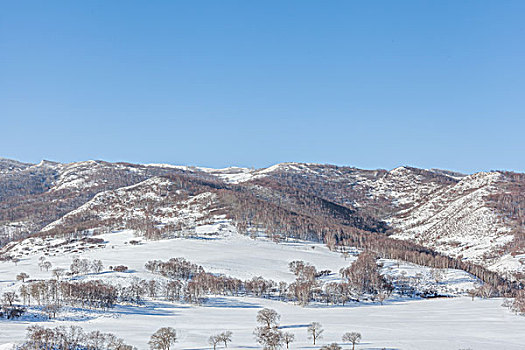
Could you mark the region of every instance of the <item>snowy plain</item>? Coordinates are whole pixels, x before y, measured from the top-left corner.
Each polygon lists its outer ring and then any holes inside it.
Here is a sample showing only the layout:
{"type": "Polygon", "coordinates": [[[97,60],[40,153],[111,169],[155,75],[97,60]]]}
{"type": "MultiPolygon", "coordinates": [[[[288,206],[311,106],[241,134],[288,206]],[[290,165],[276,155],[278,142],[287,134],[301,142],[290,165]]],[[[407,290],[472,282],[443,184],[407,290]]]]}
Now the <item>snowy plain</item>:
{"type": "MultiPolygon", "coordinates": [[[[272,308],[281,314],[281,328],[295,334],[297,340],[290,346],[294,349],[316,349],[325,343],[340,342],[343,332],[358,331],[364,337],[357,349],[523,349],[525,342],[525,317],[514,315],[502,306],[503,299],[473,300],[465,296],[434,299],[416,299],[393,297],[383,305],[371,302],[351,303],[343,307],[317,304],[305,307],[263,298],[211,296],[204,304],[197,306],[189,304],[147,300],[142,306],[120,305],[106,312],[74,309],[67,310],[55,320],[48,320],[33,309],[27,316],[15,321],[0,319],[0,345],[22,342],[28,325],[38,324],[50,327],[73,324],[88,330],[99,330],[113,333],[140,349],[147,349],[150,335],[159,328],[169,326],[177,329],[180,337],[175,349],[210,349],[207,340],[210,335],[226,330],[233,331],[232,349],[249,349],[260,348],[253,336],[256,313],[263,307],[272,308]],[[314,347],[307,338],[306,326],[313,321],[321,323],[325,329],[324,338],[314,347]]],[[[346,259],[339,253],[330,251],[322,244],[296,241],[277,244],[265,239],[254,240],[239,234],[226,222],[198,227],[195,237],[143,242],[137,245],[129,244],[131,240],[141,240],[128,230],[97,236],[105,240],[105,245],[83,251],[67,245],[50,248],[61,243],[59,239],[49,240],[35,239],[22,242],[12,249],[22,257],[17,267],[11,262],[0,262],[0,293],[18,288],[22,282],[15,280],[17,272],[27,272],[32,279],[51,279],[51,271],[40,271],[38,263],[43,251],[48,251],[46,258],[56,267],[68,268],[74,257],[102,260],[106,269],[101,274],[89,274],[79,278],[102,279],[108,282],[124,284],[135,278],[163,278],[145,271],[144,264],[149,260],[181,257],[203,266],[207,271],[245,279],[260,276],[277,281],[293,282],[294,276],[288,269],[288,262],[295,260],[302,260],[312,264],[319,270],[331,270],[332,274],[326,278],[337,279],[339,269],[348,266],[356,257],[352,255],[346,259]],[[109,271],[107,266],[127,265],[131,271],[124,273],[109,271]]],[[[457,291],[468,290],[478,282],[463,271],[446,270],[443,285],[457,291]]],[[[415,265],[384,260],[384,273],[412,275],[417,274],[429,275],[429,269],[415,265]]]]}

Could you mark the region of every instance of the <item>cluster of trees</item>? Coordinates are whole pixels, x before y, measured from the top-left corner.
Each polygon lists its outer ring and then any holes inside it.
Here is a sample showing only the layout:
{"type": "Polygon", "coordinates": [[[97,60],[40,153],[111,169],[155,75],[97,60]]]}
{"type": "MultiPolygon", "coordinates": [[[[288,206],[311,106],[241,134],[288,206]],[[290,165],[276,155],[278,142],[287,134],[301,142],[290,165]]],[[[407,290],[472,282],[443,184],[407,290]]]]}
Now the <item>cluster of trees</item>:
{"type": "Polygon", "coordinates": [[[308,198],[309,194],[296,189],[289,189],[285,185],[265,180],[257,180],[257,184],[275,191],[270,193],[262,191],[256,195],[252,193],[253,189],[237,188],[235,192],[230,189],[218,190],[222,202],[230,209],[226,213],[236,224],[239,232],[252,235],[254,231],[265,232],[267,236],[278,242],[290,238],[323,242],[332,250],[339,249],[343,252],[353,247],[373,252],[382,258],[402,260],[434,268],[442,268],[460,269],[470,273],[496,288],[500,294],[506,295],[519,288],[518,284],[507,280],[497,273],[488,270],[482,266],[442,255],[433,250],[412,242],[388,237],[388,228],[379,223],[348,208],[334,203],[331,204],[319,199],[308,198]]]}
{"type": "MultiPolygon", "coordinates": [[[[147,238],[154,239],[185,229],[178,224],[168,225],[158,225],[158,206],[176,206],[180,201],[204,192],[216,193],[218,200],[214,208],[214,214],[225,214],[236,223],[240,231],[245,233],[262,232],[277,241],[295,238],[324,242],[332,250],[353,247],[371,251],[383,258],[399,259],[435,268],[452,268],[465,270],[496,288],[499,294],[507,295],[521,286],[516,283],[511,283],[496,273],[474,264],[444,256],[432,250],[411,242],[393,239],[388,236],[389,228],[381,219],[393,210],[392,204],[378,196],[368,198],[365,191],[358,186],[342,186],[335,181],[323,181],[321,174],[352,177],[356,169],[326,166],[320,166],[313,172],[280,172],[242,184],[227,184],[197,172],[191,176],[164,169],[144,169],[140,172],[129,171],[130,165],[115,167],[110,164],[101,163],[93,165],[96,169],[91,176],[95,178],[104,175],[109,181],[101,182],[103,187],[88,188],[82,198],[60,198],[64,193],[57,191],[26,197],[11,194],[6,197],[7,202],[14,198],[24,204],[4,203],[9,212],[0,208],[0,220],[15,221],[20,215],[16,214],[3,218],[2,214],[22,212],[36,202],[61,199],[61,205],[68,207],[72,203],[85,202],[101,189],[107,190],[136,183],[154,175],[163,176],[167,183],[150,189],[158,192],[158,200],[131,204],[139,207],[144,215],[136,218],[126,214],[103,220],[98,213],[110,207],[123,208],[119,212],[125,212],[130,203],[116,195],[109,197],[89,210],[64,218],[63,224],[47,231],[42,235],[67,237],[89,235],[96,229],[132,227],[147,238]],[[353,208],[352,202],[362,202],[367,204],[365,210],[353,208]]],[[[518,223],[518,231],[513,248],[516,253],[525,243],[523,186],[525,174],[505,174],[508,179],[508,191],[491,199],[495,206],[518,223]]],[[[425,180],[446,185],[454,181],[450,177],[414,169],[409,170],[417,175],[419,171],[425,180]]],[[[63,208],[54,204],[40,210],[46,222],[55,220],[63,208]]],[[[367,177],[374,181],[388,175],[385,171],[359,171],[358,175],[367,177]]]]}
{"type": "Polygon", "coordinates": [[[151,297],[154,289],[158,291],[154,295],[164,295],[166,299],[171,301],[182,300],[192,303],[200,303],[206,295],[238,295],[242,293],[259,297],[262,296],[270,296],[272,289],[276,284],[272,281],[263,279],[262,277],[256,277],[246,281],[222,275],[218,276],[204,271],[203,267],[192,263],[182,258],[173,258],[165,262],[157,260],[146,263],[145,268],[150,272],[159,274],[170,279],[169,281],[164,283],[155,281],[150,281],[148,290],[151,297]]]}
{"type": "Polygon", "coordinates": [[[2,296],[0,300],[1,304],[0,313],[0,318],[14,319],[18,318],[23,315],[26,310],[27,309],[14,303],[18,301],[18,297],[16,293],[12,292],[5,292],[2,296]]]}
{"type": "Polygon", "coordinates": [[[132,280],[129,285],[113,285],[100,280],[78,281],[62,281],[51,279],[28,282],[19,287],[19,292],[6,292],[2,298],[3,316],[10,318],[18,317],[25,310],[24,306],[38,305],[50,318],[54,318],[64,306],[70,306],[86,308],[109,309],[119,302],[141,304],[145,297],[156,298],[164,297],[167,301],[176,301],[183,300],[194,303],[199,303],[204,295],[204,291],[200,287],[200,283],[191,281],[185,285],[180,280],[172,280],[164,282],[153,280],[132,280]],[[17,305],[16,301],[22,301],[22,305],[17,305]]]}
{"type": "Polygon", "coordinates": [[[232,341],[232,337],[233,333],[230,331],[225,331],[218,334],[210,336],[208,340],[208,343],[213,346],[213,349],[216,350],[217,345],[221,343],[225,345],[224,346],[226,349],[228,343],[232,341]]]}
{"type": "MultiPolygon", "coordinates": [[[[290,345],[295,341],[295,335],[292,333],[283,331],[279,325],[280,315],[273,309],[264,308],[257,313],[256,320],[259,325],[254,329],[254,335],[258,343],[266,350],[275,350],[285,346],[288,350],[290,345]]],[[[323,338],[324,329],[319,322],[313,322],[307,326],[307,333],[308,339],[312,340],[313,345],[316,345],[318,341],[323,338]]],[[[354,349],[356,344],[360,342],[361,338],[361,334],[357,332],[347,332],[342,337],[343,342],[351,343],[354,349]]],[[[332,343],[332,344],[321,347],[321,350],[337,350],[342,348],[336,343],[332,343]]]]}
{"type": "Polygon", "coordinates": [[[200,193],[212,191],[225,186],[225,184],[211,179],[203,180],[196,173],[191,176],[177,173],[177,169],[146,168],[141,169],[143,173],[135,184],[153,176],[159,176],[168,181],[161,184],[157,183],[153,185],[146,183],[130,188],[119,188],[119,194],[110,193],[102,197],[95,203],[91,203],[89,210],[76,212],[63,218],[61,224],[40,234],[50,236],[69,237],[71,232],[78,232],[84,235],[90,235],[93,230],[100,232],[126,228],[135,230],[137,234],[153,240],[165,237],[175,236],[175,232],[179,232],[191,228],[182,222],[169,223],[164,225],[159,225],[158,218],[164,216],[168,218],[174,216],[173,212],[164,213],[158,210],[159,207],[166,208],[178,208],[180,202],[200,193]],[[154,198],[142,198],[139,202],[134,197],[136,193],[142,191],[154,191],[158,196],[154,198]],[[112,208],[114,215],[105,218],[99,214],[107,212],[108,208],[112,208]]]}
{"type": "Polygon", "coordinates": [[[525,314],[525,291],[523,290],[522,290],[517,293],[516,294],[512,302],[508,303],[508,307],[514,312],[518,314],[525,314]]]}
{"type": "MultiPolygon", "coordinates": [[[[506,181],[500,182],[501,190],[488,196],[487,199],[493,208],[498,211],[501,216],[505,219],[507,224],[512,228],[512,232],[515,239],[502,248],[503,253],[509,253],[513,255],[525,253],[525,174],[521,173],[507,172],[503,172],[506,181]]],[[[525,281],[525,275],[518,276],[525,281]]]]}
{"type": "MultiPolygon", "coordinates": [[[[256,341],[266,350],[277,350],[284,346],[289,349],[291,344],[295,341],[295,335],[290,332],[283,331],[279,324],[280,316],[274,309],[264,308],[257,313],[256,318],[258,325],[253,332],[256,341]]],[[[156,331],[151,337],[149,343],[151,350],[169,350],[177,341],[177,332],[174,328],[168,327],[163,327],[156,331]]],[[[225,349],[231,341],[233,333],[230,331],[225,331],[218,334],[212,335],[208,338],[208,343],[216,350],[217,346],[222,343],[225,349]]],[[[315,346],[319,340],[323,338],[324,329],[319,322],[313,322],[307,326],[307,336],[315,346]]],[[[357,332],[348,332],[342,335],[342,342],[352,344],[352,350],[361,340],[361,334],[357,332]]],[[[337,343],[334,343],[321,347],[320,350],[341,350],[341,348],[337,343]]]]}
{"type": "MultiPolygon", "coordinates": [[[[65,305],[107,309],[113,307],[116,302],[119,298],[119,288],[115,287],[100,280],[84,281],[60,281],[52,279],[31,282],[24,284],[20,287],[19,292],[24,304],[30,306],[32,301],[46,310],[51,318],[55,317],[61,307],[65,305]]],[[[16,294],[18,301],[18,295],[16,294]]]]}
{"type": "MultiPolygon", "coordinates": [[[[66,274],[66,269],[60,268],[56,268],[51,271],[56,279],[45,280],[29,281],[29,275],[24,272],[20,272],[15,278],[23,283],[20,287],[18,293],[14,292],[4,293],[3,302],[3,315],[9,318],[19,317],[25,311],[24,307],[12,304],[16,301],[20,301],[19,297],[22,298],[23,305],[30,306],[32,301],[42,307],[48,314],[50,318],[54,318],[63,305],[77,306],[106,309],[113,307],[116,301],[125,299],[125,288],[115,287],[100,280],[82,282],[64,281],[60,281],[60,278],[66,274]]],[[[72,275],[84,274],[89,272],[100,273],[103,269],[103,263],[99,260],[77,259],[73,259],[70,270],[67,274],[72,275]]],[[[49,270],[53,265],[43,257],[39,259],[39,268],[49,270]]]]}
{"type": "MultiPolygon", "coordinates": [[[[513,312],[519,315],[525,315],[525,290],[520,290],[515,293],[514,298],[510,299],[505,299],[505,300],[502,305],[502,306],[507,307],[513,312]]],[[[480,295],[478,290],[474,290],[470,292],[473,301],[475,296],[478,296],[482,297],[484,296],[480,295]]]]}
{"type": "Polygon", "coordinates": [[[488,284],[483,284],[478,287],[473,289],[469,291],[469,295],[473,298],[476,297],[485,298],[483,299],[494,297],[498,295],[498,291],[495,288],[488,284]]]}
{"type": "MultiPolygon", "coordinates": [[[[11,235],[8,240],[21,239],[36,233],[46,225],[62,217],[67,213],[87,202],[100,192],[132,185],[145,180],[150,177],[163,172],[154,168],[142,167],[142,171],[136,171],[137,166],[129,164],[125,166],[98,161],[94,164],[76,165],[75,172],[84,179],[86,184],[91,184],[78,191],[73,187],[66,187],[53,191],[48,191],[56,182],[61,173],[60,169],[52,164],[48,166],[31,167],[20,171],[3,173],[0,177],[0,222],[16,222],[23,221],[29,223],[15,234],[11,235]]],[[[82,215],[81,217],[65,218],[64,225],[58,225],[46,231],[42,235],[59,237],[84,236],[88,234],[87,230],[102,226],[100,218],[90,215],[82,215]]],[[[7,240],[1,239],[0,244],[7,243],[7,240]]]]}
{"type": "Polygon", "coordinates": [[[424,297],[435,297],[440,296],[440,293],[436,287],[440,282],[443,275],[440,269],[432,269],[431,272],[434,284],[426,283],[423,274],[419,272],[412,276],[407,275],[406,271],[402,271],[400,275],[395,277],[393,276],[387,278],[391,284],[399,294],[401,294],[413,297],[419,296],[424,297]]]}
{"type": "Polygon", "coordinates": [[[193,303],[199,303],[208,295],[229,295],[233,296],[246,295],[258,297],[273,298],[284,301],[292,301],[304,306],[313,301],[344,305],[347,301],[352,300],[358,301],[363,298],[382,301],[391,294],[392,287],[380,273],[374,254],[364,252],[350,267],[339,271],[346,281],[340,282],[321,283],[319,278],[331,271],[318,271],[315,267],[302,261],[294,261],[289,264],[290,271],[296,275],[295,281],[289,284],[282,281],[278,283],[259,276],[248,280],[242,280],[222,275],[215,275],[204,271],[203,267],[189,262],[182,258],[173,258],[165,262],[157,260],[149,261],[145,266],[148,271],[170,278],[166,283],[151,280],[144,289],[152,297],[163,295],[169,301],[182,300],[193,303]]]}
{"type": "Polygon", "coordinates": [[[383,293],[390,293],[393,288],[379,271],[379,267],[377,263],[377,257],[374,253],[365,251],[359,255],[355,262],[348,267],[340,271],[341,274],[356,291],[359,294],[364,294],[377,295],[383,293]]]}
{"type": "Polygon", "coordinates": [[[259,326],[255,328],[254,335],[258,343],[262,345],[265,350],[274,350],[280,348],[284,342],[285,336],[287,340],[286,344],[287,348],[294,339],[294,335],[291,333],[286,333],[279,329],[279,325],[280,315],[275,310],[264,308],[258,312],[256,319],[259,326]]]}
{"type": "Polygon", "coordinates": [[[39,259],[39,263],[38,265],[40,269],[40,271],[43,271],[45,269],[47,272],[52,267],[52,263],[50,261],[46,260],[44,256],[41,256],[39,259]]]}
{"type": "MultiPolygon", "coordinates": [[[[162,327],[155,332],[150,338],[148,343],[151,350],[170,350],[171,347],[175,345],[178,339],[177,332],[174,328],[170,327],[162,327]]],[[[208,339],[208,343],[216,350],[218,344],[222,343],[226,349],[228,343],[232,342],[232,337],[233,333],[230,331],[225,331],[218,334],[210,336],[208,339]]]]}
{"type": "Polygon", "coordinates": [[[296,280],[288,287],[288,293],[293,295],[300,305],[307,305],[312,300],[313,296],[321,291],[320,286],[316,279],[318,277],[316,267],[302,261],[293,261],[289,263],[289,269],[296,276],[296,280]]]}
{"type": "Polygon", "coordinates": [[[104,266],[101,260],[96,259],[91,261],[87,259],[74,258],[70,266],[70,271],[72,275],[78,275],[91,273],[98,273],[103,272],[104,266]]]}
{"type": "Polygon", "coordinates": [[[105,333],[98,331],[85,332],[82,328],[75,326],[65,327],[47,328],[39,326],[30,326],[27,330],[25,342],[16,349],[21,350],[47,349],[76,350],[136,350],[136,348],[127,344],[121,339],[110,333],[105,333]]]}
{"type": "MultiPolygon", "coordinates": [[[[99,280],[91,280],[93,281],[67,282],[60,282],[59,289],[62,301],[70,305],[79,305],[82,307],[98,308],[105,309],[112,308],[118,299],[119,295],[118,288],[112,285],[99,280]]],[[[56,302],[61,302],[59,298],[56,302]]]]}
{"type": "Polygon", "coordinates": [[[165,262],[158,260],[150,261],[146,263],[145,268],[149,271],[153,273],[157,273],[165,277],[176,279],[180,279],[187,280],[191,279],[199,273],[205,270],[200,266],[192,263],[183,258],[172,258],[165,262]]]}
{"type": "Polygon", "coordinates": [[[175,329],[171,327],[163,327],[158,330],[151,336],[149,341],[150,349],[155,350],[170,350],[170,347],[177,342],[177,333],[175,329]]]}

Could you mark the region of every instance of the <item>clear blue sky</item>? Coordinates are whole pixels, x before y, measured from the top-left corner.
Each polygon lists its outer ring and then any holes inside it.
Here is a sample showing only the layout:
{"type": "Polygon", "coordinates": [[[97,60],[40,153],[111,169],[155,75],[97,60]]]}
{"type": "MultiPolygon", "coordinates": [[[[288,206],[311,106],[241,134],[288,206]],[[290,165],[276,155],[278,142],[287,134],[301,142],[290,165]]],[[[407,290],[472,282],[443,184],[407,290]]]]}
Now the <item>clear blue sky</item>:
{"type": "Polygon", "coordinates": [[[371,168],[391,168],[401,165],[447,168],[467,172],[495,169],[525,170],[525,1],[267,1],[191,1],[2,1],[0,7],[0,156],[35,162],[45,158],[64,162],[91,159],[139,162],[161,162],[219,167],[231,165],[261,167],[284,161],[320,162],[371,168]]]}

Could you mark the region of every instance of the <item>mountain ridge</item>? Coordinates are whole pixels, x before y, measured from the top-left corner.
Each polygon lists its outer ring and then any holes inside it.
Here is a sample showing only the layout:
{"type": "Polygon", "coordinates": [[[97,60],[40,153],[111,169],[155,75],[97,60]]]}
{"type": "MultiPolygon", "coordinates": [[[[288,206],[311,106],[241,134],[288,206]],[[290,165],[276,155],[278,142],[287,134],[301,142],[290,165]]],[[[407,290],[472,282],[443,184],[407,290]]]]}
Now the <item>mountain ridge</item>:
{"type": "Polygon", "coordinates": [[[173,218],[184,217],[189,209],[185,205],[196,196],[206,193],[214,214],[200,213],[201,220],[210,221],[215,214],[235,220],[249,231],[263,227],[277,237],[287,237],[291,233],[326,239],[327,235],[308,231],[321,230],[322,225],[340,225],[365,232],[380,233],[390,237],[415,243],[435,250],[441,254],[480,265],[500,273],[522,274],[525,257],[523,250],[524,174],[499,171],[465,174],[439,169],[425,169],[403,166],[388,170],[380,169],[370,170],[326,164],[286,162],[259,169],[231,167],[221,169],[163,164],[135,164],[123,162],[114,163],[94,160],[69,163],[43,161],[35,165],[1,158],[0,164],[0,241],[4,245],[10,241],[47,232],[83,231],[91,229],[108,230],[108,221],[119,227],[132,226],[136,229],[168,231],[198,225],[197,220],[189,226],[174,219],[167,220],[168,212],[173,218]],[[294,216],[308,223],[305,227],[294,216]],[[149,206],[140,209],[146,201],[149,206]],[[508,195],[513,198],[509,205],[508,195]]]}

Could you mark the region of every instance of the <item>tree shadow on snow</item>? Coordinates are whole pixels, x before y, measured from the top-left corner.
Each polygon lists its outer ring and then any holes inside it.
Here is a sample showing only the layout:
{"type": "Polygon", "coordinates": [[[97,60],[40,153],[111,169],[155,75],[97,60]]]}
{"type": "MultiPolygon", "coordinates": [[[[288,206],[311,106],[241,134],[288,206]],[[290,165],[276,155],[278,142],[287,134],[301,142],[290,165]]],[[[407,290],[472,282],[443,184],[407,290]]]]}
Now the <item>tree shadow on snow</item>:
{"type": "Polygon", "coordinates": [[[297,325],[291,325],[279,326],[279,329],[291,329],[302,328],[306,328],[311,325],[309,324],[301,324],[297,325]]]}
{"type": "Polygon", "coordinates": [[[160,316],[173,316],[177,315],[176,309],[183,309],[188,307],[181,306],[181,307],[171,304],[146,304],[144,305],[119,305],[110,311],[114,314],[119,315],[137,315],[160,316]]]}
{"type": "MultiPolygon", "coordinates": [[[[261,347],[260,346],[248,345],[236,345],[235,348],[238,349],[261,349],[261,347]]],[[[209,347],[190,347],[188,348],[184,348],[180,350],[208,350],[211,348],[209,347]]],[[[388,350],[390,350],[389,348],[388,350]]]]}
{"type": "MultiPolygon", "coordinates": [[[[366,345],[370,345],[370,343],[366,342],[362,342],[358,344],[356,344],[356,349],[363,350],[400,350],[399,348],[385,347],[366,347],[366,345]]],[[[349,343],[340,343],[341,346],[345,346],[351,348],[353,344],[349,343]]]]}
{"type": "Polygon", "coordinates": [[[340,308],[347,308],[370,307],[381,307],[391,305],[405,304],[410,302],[428,300],[433,298],[412,297],[404,296],[393,296],[386,300],[382,304],[378,301],[372,301],[368,300],[364,301],[351,301],[344,304],[346,305],[338,304],[329,304],[318,302],[320,303],[311,303],[305,306],[305,308],[333,309],[340,308]]]}
{"type": "Polygon", "coordinates": [[[234,300],[226,298],[220,297],[212,297],[214,298],[209,298],[200,306],[206,307],[229,308],[262,308],[259,304],[250,303],[234,299],[234,300]]]}

